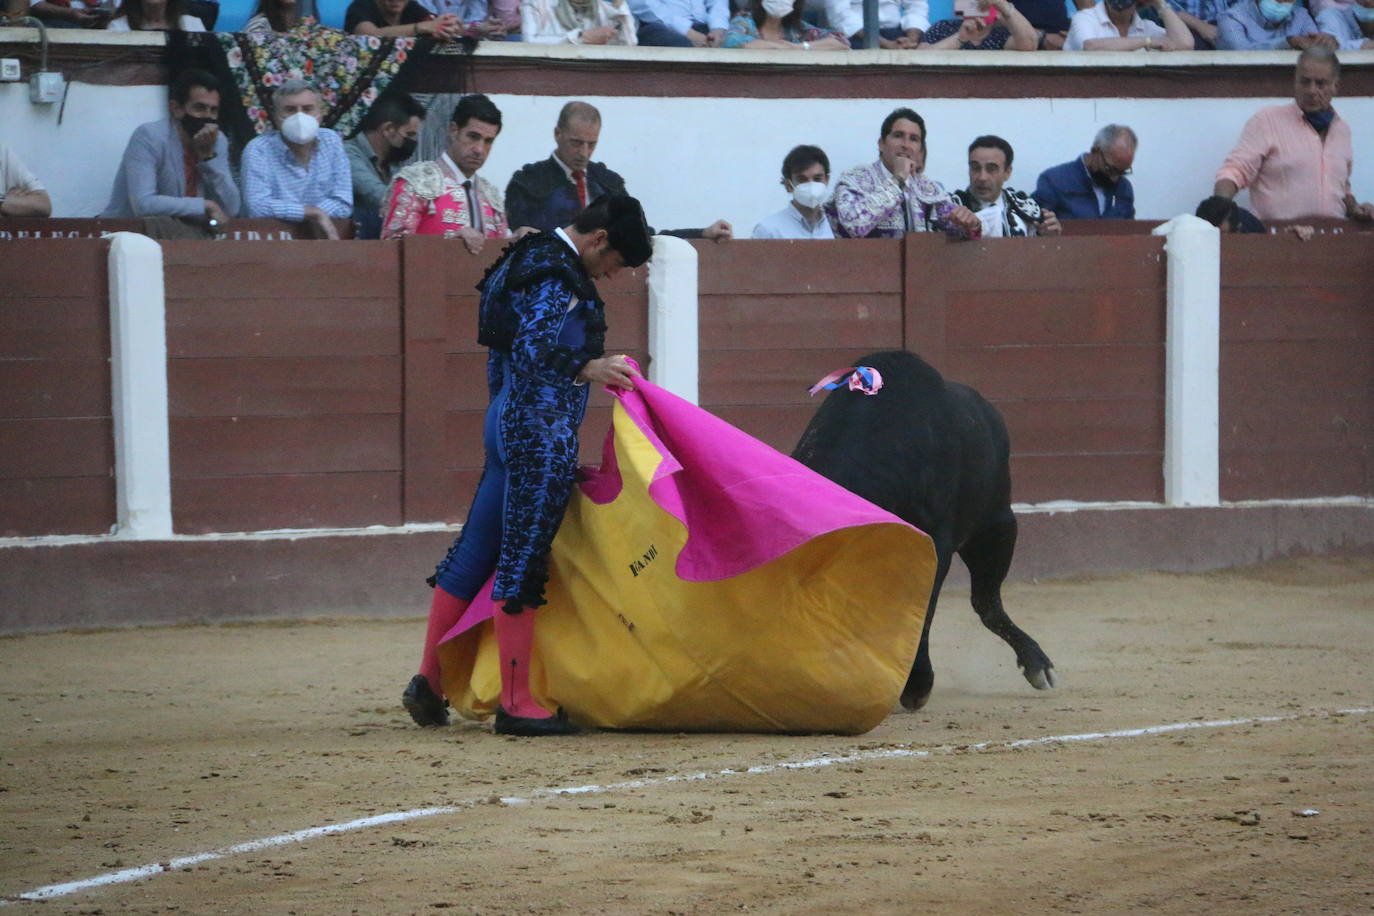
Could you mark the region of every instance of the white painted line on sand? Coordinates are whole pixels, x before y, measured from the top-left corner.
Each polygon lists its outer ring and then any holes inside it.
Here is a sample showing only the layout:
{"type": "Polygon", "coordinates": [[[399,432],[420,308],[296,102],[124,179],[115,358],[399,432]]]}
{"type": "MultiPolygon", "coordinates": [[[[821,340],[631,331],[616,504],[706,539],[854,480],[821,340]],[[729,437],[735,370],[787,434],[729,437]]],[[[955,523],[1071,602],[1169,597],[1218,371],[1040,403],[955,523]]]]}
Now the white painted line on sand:
{"type": "MultiPolygon", "coordinates": [[[[1374,713],[1374,706],[1269,716],[1183,722],[1130,729],[923,748],[906,745],[865,750],[840,756],[825,755],[798,761],[762,764],[742,769],[727,769],[600,784],[537,789],[524,796],[500,797],[501,804],[518,805],[549,798],[597,794],[737,776],[826,767],[839,764],[903,758],[923,758],[931,756],[1150,736],[1190,730],[1265,724],[1308,718],[1323,718],[1374,713]]],[[[0,899],[0,906],[19,901],[47,900],[109,885],[126,883],[228,857],[296,843],[318,837],[457,812],[485,803],[486,797],[450,805],[393,812],[258,839],[210,851],[116,871],[81,880],[50,885],[0,899]]]]}

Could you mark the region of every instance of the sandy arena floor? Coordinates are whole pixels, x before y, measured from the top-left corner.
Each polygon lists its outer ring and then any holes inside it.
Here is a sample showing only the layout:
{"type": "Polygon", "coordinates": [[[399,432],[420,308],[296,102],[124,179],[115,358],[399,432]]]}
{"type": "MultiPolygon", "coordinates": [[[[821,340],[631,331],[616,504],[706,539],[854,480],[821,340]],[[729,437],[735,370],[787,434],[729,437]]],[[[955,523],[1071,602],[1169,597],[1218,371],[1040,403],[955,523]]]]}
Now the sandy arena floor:
{"type": "Polygon", "coordinates": [[[753,913],[1369,913],[1374,905],[1374,712],[1331,713],[1374,707],[1374,559],[1304,559],[1209,575],[1141,574],[1011,586],[1007,608],[1057,662],[1061,687],[1038,694],[1015,671],[1012,652],[979,626],[962,592],[947,593],[933,631],[937,687],[927,710],[895,713],[873,732],[857,738],[603,733],[547,742],[497,738],[475,723],[424,731],[412,727],[396,701],[415,660],[423,624],[410,620],[155,629],[0,638],[0,893],[13,913],[753,913]],[[13,900],[22,892],[321,825],[438,805],[458,810],[257,850],[37,902],[13,900]],[[1007,741],[1270,715],[1283,720],[1007,748],[1007,741]],[[767,766],[854,753],[857,761],[796,769],[767,766]],[[766,770],[678,782],[668,777],[757,766],[766,770]],[[549,787],[608,786],[577,796],[550,797],[549,787]],[[884,756],[908,747],[931,755],[884,756]]]}

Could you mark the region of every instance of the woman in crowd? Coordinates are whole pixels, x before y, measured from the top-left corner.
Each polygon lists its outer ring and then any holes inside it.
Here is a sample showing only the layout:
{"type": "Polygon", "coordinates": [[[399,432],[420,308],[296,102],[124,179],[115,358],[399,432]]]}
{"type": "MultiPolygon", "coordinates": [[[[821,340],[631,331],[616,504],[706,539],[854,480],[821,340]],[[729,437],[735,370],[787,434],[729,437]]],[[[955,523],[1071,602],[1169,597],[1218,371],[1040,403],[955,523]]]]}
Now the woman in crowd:
{"type": "Polygon", "coordinates": [[[1036,51],[1039,37],[1033,26],[1008,0],[980,0],[975,12],[961,19],[955,18],[936,22],[923,34],[918,50],[1007,50],[1036,51]]]}
{"type": "Polygon", "coordinates": [[[106,27],[109,31],[129,31],[133,30],[199,32],[207,31],[201,20],[187,13],[185,0],[122,0],[115,16],[106,27]]]}
{"type": "Polygon", "coordinates": [[[259,0],[255,12],[243,28],[243,32],[287,32],[299,25],[302,16],[297,0],[259,0]]]}
{"type": "Polygon", "coordinates": [[[737,15],[731,20],[723,44],[724,48],[747,48],[793,50],[841,50],[849,48],[849,40],[840,34],[822,30],[802,19],[802,10],[805,0],[752,0],[748,10],[737,15]]]}
{"type": "Polygon", "coordinates": [[[447,13],[436,17],[415,0],[356,0],[348,7],[345,17],[344,32],[377,37],[428,37],[443,41],[453,40],[463,32],[464,24],[457,16],[447,13]]]}
{"type": "Polygon", "coordinates": [[[537,43],[563,43],[597,45],[637,45],[636,25],[628,6],[628,0],[524,0],[521,4],[521,28],[523,41],[537,43]]]}

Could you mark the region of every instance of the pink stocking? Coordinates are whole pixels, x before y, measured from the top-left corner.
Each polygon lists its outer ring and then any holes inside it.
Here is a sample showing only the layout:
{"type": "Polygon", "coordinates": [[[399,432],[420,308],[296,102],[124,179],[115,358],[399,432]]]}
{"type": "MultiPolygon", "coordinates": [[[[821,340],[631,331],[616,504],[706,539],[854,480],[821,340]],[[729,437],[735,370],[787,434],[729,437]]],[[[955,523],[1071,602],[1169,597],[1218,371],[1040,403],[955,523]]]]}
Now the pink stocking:
{"type": "Polygon", "coordinates": [[[533,719],[550,718],[553,714],[536,702],[530,692],[529,683],[530,659],[534,633],[535,608],[526,608],[522,613],[512,615],[498,609],[493,617],[501,664],[501,678],[502,682],[501,705],[509,715],[533,719]]]}
{"type": "Polygon", "coordinates": [[[443,696],[440,680],[440,666],[436,647],[443,636],[458,622],[471,600],[457,598],[440,587],[434,587],[425,642],[418,673],[424,676],[430,687],[437,696],[443,696]]]}

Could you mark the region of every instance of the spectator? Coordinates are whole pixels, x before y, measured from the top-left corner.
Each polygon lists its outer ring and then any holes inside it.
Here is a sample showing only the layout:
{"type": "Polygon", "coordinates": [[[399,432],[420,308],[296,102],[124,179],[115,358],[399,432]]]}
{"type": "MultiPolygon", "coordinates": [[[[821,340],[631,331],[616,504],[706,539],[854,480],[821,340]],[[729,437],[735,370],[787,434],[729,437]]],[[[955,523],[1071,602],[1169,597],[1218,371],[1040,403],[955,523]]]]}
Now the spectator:
{"type": "Polygon", "coordinates": [[[451,14],[435,16],[415,0],[353,0],[346,11],[344,31],[353,34],[377,37],[427,37],[442,41],[452,40],[462,32],[464,24],[451,14]]]}
{"type": "Polygon", "coordinates": [[[729,0],[628,0],[633,17],[638,24],[637,35],[638,44],[646,46],[691,47],[719,47],[723,42],[729,19],[729,0]]]}
{"type": "Polygon", "coordinates": [[[1292,48],[1303,49],[1316,46],[1334,49],[1339,45],[1335,37],[1320,32],[1315,21],[1305,8],[1292,0],[1235,0],[1219,16],[1217,47],[1221,50],[1278,50],[1292,48]]]}
{"type": "Polygon", "coordinates": [[[477,173],[485,162],[502,127],[502,113],[486,95],[472,94],[463,97],[453,111],[448,132],[447,150],[439,160],[415,163],[400,170],[393,181],[388,196],[388,206],[381,233],[383,239],[393,239],[412,234],[432,234],[462,239],[469,253],[479,254],[488,238],[500,239],[510,237],[504,206],[498,190],[477,173]]]}
{"type": "Polygon", "coordinates": [[[17,156],[5,144],[0,144],[0,217],[50,217],[52,208],[49,195],[37,178],[17,156]]]}
{"type": "Polygon", "coordinates": [[[562,43],[596,45],[637,45],[637,29],[626,0],[524,0],[521,4],[521,36],[524,41],[534,43],[562,43]]]}
{"type": "Polygon", "coordinates": [[[180,32],[206,32],[203,21],[187,12],[185,0],[121,0],[114,17],[105,28],[110,31],[129,31],[134,30],[180,32]]]}
{"type": "Polygon", "coordinates": [[[340,238],[333,219],[349,218],[352,208],[351,176],[342,140],[335,131],[319,126],[323,112],[320,94],[308,81],[288,78],[273,94],[273,116],[278,129],[250,140],[242,156],[242,170],[247,216],[257,218],[269,218],[306,223],[327,240],[340,238]]]}
{"type": "Polygon", "coordinates": [[[28,8],[28,14],[43,21],[47,28],[81,28],[104,29],[110,21],[110,14],[99,7],[98,0],[58,0],[32,0],[28,8]]]}
{"type": "Polygon", "coordinates": [[[1226,7],[1226,0],[1169,0],[1170,5],[1193,34],[1195,50],[1215,50],[1218,39],[1218,21],[1222,12],[1226,7]]]}
{"type": "Polygon", "coordinates": [[[1099,131],[1089,152],[1075,159],[1044,171],[1039,176],[1034,197],[1041,207],[1053,212],[1061,219],[1135,219],[1133,188],[1129,179],[1138,144],[1137,136],[1129,127],[1111,124],[1099,131]]]}
{"type": "Polygon", "coordinates": [[[1013,0],[1013,5],[1027,20],[1036,31],[1037,50],[1059,50],[1063,48],[1069,26],[1069,19],[1065,4],[1060,0],[1013,0]]]}
{"type": "Polygon", "coordinates": [[[827,210],[835,236],[844,238],[899,237],[906,233],[940,229],[956,235],[971,235],[979,230],[979,219],[936,182],[923,174],[926,155],[926,128],[922,118],[910,108],[899,108],[890,113],[882,123],[878,144],[879,160],[871,164],[851,168],[838,178],[827,210]]]}
{"type": "Polygon", "coordinates": [[[1336,38],[1341,50],[1374,49],[1374,0],[1355,0],[1348,6],[1331,5],[1315,15],[1319,30],[1336,38]]]}
{"type": "Polygon", "coordinates": [[[782,184],[792,197],[792,201],[780,211],[760,221],[753,230],[752,239],[833,239],[834,235],[822,206],[829,197],[829,159],[819,147],[800,144],[788,153],[782,163],[782,184]]]}
{"type": "Polygon", "coordinates": [[[1192,50],[1194,46],[1192,33],[1165,0],[1147,0],[1159,16],[1163,26],[1142,18],[1138,13],[1136,0],[1103,0],[1094,6],[1080,10],[1072,16],[1068,37],[1063,45],[1066,51],[1089,50],[1131,51],[1140,49],[1165,51],[1192,50]]]}
{"type": "Polygon", "coordinates": [[[250,33],[286,32],[296,27],[302,18],[297,0],[259,0],[254,14],[244,26],[243,32],[250,33]]]}
{"type": "MultiPolygon", "coordinates": [[[[926,29],[930,26],[928,14],[928,0],[878,0],[879,47],[886,49],[916,49],[926,29]]],[[[849,39],[854,47],[864,47],[863,0],[825,0],[826,17],[829,27],[849,39]]]]}
{"type": "MultiPolygon", "coordinates": [[[[1245,234],[1268,233],[1267,228],[1254,214],[1238,205],[1230,198],[1219,196],[1212,196],[1204,200],[1198,205],[1195,215],[1218,227],[1223,234],[1245,234]]],[[[1307,225],[1294,225],[1286,227],[1286,231],[1294,235],[1302,241],[1309,241],[1315,233],[1314,227],[1307,225]]]]}
{"type": "Polygon", "coordinates": [[[844,50],[849,48],[848,40],[835,32],[826,32],[802,19],[803,0],[752,0],[748,8],[732,19],[723,44],[727,48],[749,48],[795,50],[844,50]]]}
{"type": "Polygon", "coordinates": [[[1254,234],[1267,232],[1264,224],[1248,210],[1239,206],[1229,197],[1215,195],[1203,200],[1196,209],[1195,215],[1218,227],[1224,233],[1241,233],[1254,234]]]}
{"type": "Polygon", "coordinates": [[[1294,103],[1262,108],[1248,120],[1237,143],[1217,173],[1213,195],[1233,199],[1240,189],[1249,187],[1252,209],[1263,220],[1286,220],[1313,217],[1343,217],[1363,221],[1374,219],[1374,205],[1358,202],[1349,187],[1353,161],[1350,126],[1333,110],[1332,99],[1338,90],[1340,66],[1336,54],[1326,47],[1306,48],[1299,56],[1295,72],[1294,103]]]}
{"type": "MultiPolygon", "coordinates": [[[[547,233],[568,224],[582,208],[603,195],[626,195],[623,177],[601,163],[590,161],[599,140],[601,117],[595,106],[575,100],[562,107],[554,133],[556,148],[550,159],[524,165],[513,175],[507,187],[506,200],[512,224],[531,227],[547,233]]],[[[665,231],[668,235],[724,241],[732,238],[732,227],[725,220],[719,220],[704,229],[689,229],[665,231]]]]}
{"type": "Polygon", "coordinates": [[[113,218],[171,216],[208,224],[215,230],[240,213],[241,195],[230,170],[228,143],[218,127],[220,92],[218,80],[204,71],[189,69],[178,75],[169,87],[168,118],[141,125],[133,132],[116,175],[112,194],[102,216],[113,218]]]}
{"type": "Polygon", "coordinates": [[[453,15],[472,34],[487,40],[520,40],[521,17],[519,0],[462,0],[419,0],[422,6],[435,16],[453,15]]]}
{"type": "Polygon", "coordinates": [[[1004,187],[1012,175],[1013,149],[1007,141],[997,136],[985,135],[975,139],[968,149],[970,182],[967,189],[955,192],[956,199],[979,216],[982,238],[1019,237],[1038,235],[1059,235],[1063,230],[1053,211],[1041,207],[1030,194],[1004,187]]]}
{"type": "Polygon", "coordinates": [[[404,92],[385,93],[369,108],[360,125],[359,133],[344,143],[351,173],[354,209],[355,237],[362,239],[380,238],[381,210],[394,171],[411,158],[417,146],[420,129],[426,112],[424,106],[404,92]]]}
{"type": "Polygon", "coordinates": [[[1028,20],[1007,0],[979,0],[979,11],[977,15],[939,21],[928,29],[918,47],[922,50],[997,50],[1006,49],[1024,51],[1036,51],[1039,38],[1028,20]],[[989,7],[997,13],[992,23],[988,22],[986,13],[989,7]]]}

